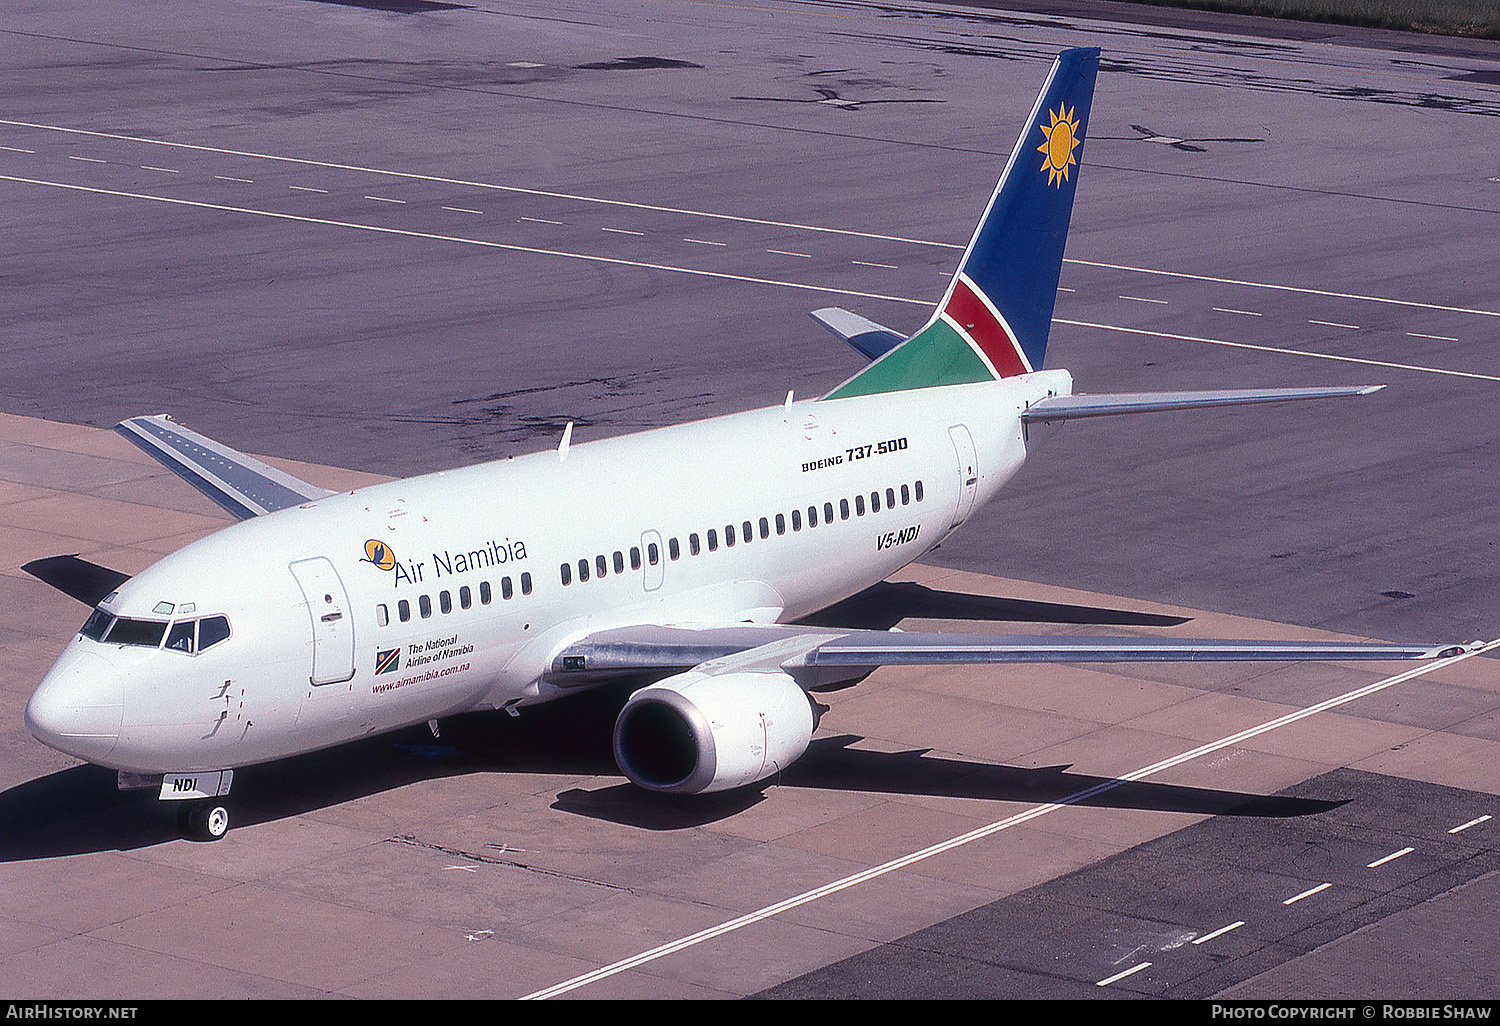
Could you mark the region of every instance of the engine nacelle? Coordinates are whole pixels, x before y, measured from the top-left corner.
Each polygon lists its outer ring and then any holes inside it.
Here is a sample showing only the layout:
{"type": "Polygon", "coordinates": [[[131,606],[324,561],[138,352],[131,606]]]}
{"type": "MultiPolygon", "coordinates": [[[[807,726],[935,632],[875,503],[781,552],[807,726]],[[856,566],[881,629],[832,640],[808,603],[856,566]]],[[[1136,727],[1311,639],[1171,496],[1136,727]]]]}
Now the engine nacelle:
{"type": "Polygon", "coordinates": [[[815,725],[812,702],[791,676],[779,671],[730,673],[712,676],[691,670],[635,692],[621,711],[614,729],[614,753],[621,771],[635,784],[659,792],[693,794],[726,790],[757,782],[787,767],[807,750],[815,725]]]}

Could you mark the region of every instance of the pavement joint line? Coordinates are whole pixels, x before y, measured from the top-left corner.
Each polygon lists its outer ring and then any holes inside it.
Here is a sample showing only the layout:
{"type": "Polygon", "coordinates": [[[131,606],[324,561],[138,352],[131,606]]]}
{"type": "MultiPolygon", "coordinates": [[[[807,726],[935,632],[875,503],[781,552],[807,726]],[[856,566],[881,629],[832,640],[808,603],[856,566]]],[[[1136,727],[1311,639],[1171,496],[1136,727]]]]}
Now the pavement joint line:
{"type": "MultiPolygon", "coordinates": [[[[0,124],[92,137],[283,162],[323,168],[509,192],[528,195],[744,223],[964,251],[968,246],[888,234],[797,223],[577,194],[368,167],[326,161],[133,136],[0,118],[0,124]]],[[[1252,281],[1064,257],[1064,263],[1248,287],[1471,314],[1500,318],[1500,311],[1467,308],[1297,286],[1252,281]]]]}
{"type": "MultiPolygon", "coordinates": [[[[1043,804],[794,896],[524,996],[523,1000],[541,1000],[556,997],[824,898],[1073,805],[1111,790],[1154,775],[1264,734],[1500,647],[1500,640],[1491,640],[1449,657],[1441,658],[1251,727],[1112,779],[1106,780],[1053,802],[1043,804]]],[[[1298,900],[1332,885],[1324,884],[1287,901],[1298,900]]]]}

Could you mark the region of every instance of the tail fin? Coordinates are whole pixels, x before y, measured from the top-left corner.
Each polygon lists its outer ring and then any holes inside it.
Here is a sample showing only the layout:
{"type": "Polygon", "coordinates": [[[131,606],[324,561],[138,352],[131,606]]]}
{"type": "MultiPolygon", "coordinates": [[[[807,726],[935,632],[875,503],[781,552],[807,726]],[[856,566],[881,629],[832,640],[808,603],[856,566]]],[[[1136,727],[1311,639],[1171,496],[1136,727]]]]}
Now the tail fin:
{"type": "Polygon", "coordinates": [[[944,296],[928,322],[916,334],[824,397],[830,399],[942,385],[994,380],[1040,369],[1043,364],[1099,59],[1099,48],[1077,48],[1062,52],[1053,65],[988,206],[944,296]]]}

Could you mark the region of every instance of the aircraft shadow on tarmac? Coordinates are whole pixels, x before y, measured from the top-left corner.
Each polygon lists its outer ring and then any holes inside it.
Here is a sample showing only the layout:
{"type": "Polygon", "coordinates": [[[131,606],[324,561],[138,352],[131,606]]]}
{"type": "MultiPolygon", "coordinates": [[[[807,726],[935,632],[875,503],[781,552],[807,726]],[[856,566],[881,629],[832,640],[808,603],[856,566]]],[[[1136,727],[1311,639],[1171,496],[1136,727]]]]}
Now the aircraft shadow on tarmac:
{"type": "MultiPolygon", "coordinates": [[[[559,792],[553,807],[567,813],[658,831],[688,829],[731,817],[767,799],[769,789],[788,787],[1036,803],[1058,801],[1099,786],[1099,791],[1076,805],[1187,813],[1278,818],[1316,814],[1345,803],[1143,782],[1114,783],[1112,778],[1070,772],[1066,765],[1031,769],[947,759],[919,750],[892,753],[859,750],[856,735],[820,737],[788,772],[754,787],[716,795],[672,796],[653,794],[623,781],[592,790],[573,788],[559,792]]],[[[545,774],[617,777],[610,742],[614,718],[629,692],[601,689],[557,700],[515,719],[502,713],[473,713],[444,723],[440,740],[432,738],[424,726],[235,772],[233,799],[236,829],[285,819],[421,782],[481,774],[545,774]]],[[[118,792],[113,771],[84,765],[53,773],[0,792],[0,863],[149,847],[179,839],[174,803],[157,801],[153,791],[118,792]]]]}
{"type": "MultiPolygon", "coordinates": [[[[452,776],[504,773],[618,777],[610,745],[614,721],[634,685],[594,689],[528,710],[517,718],[499,713],[472,713],[443,722],[439,739],[422,726],[236,772],[232,798],[236,828],[279,820],[417,783],[452,776]]],[[[780,786],[1037,803],[1064,799],[1110,779],[1067,772],[1067,767],[1028,769],[963,762],[931,756],[926,750],[884,754],[851,747],[858,737],[820,737],[788,772],[756,787],[716,795],[664,797],[623,782],[590,791],[576,788],[560,792],[553,806],[565,812],[655,830],[685,829],[728,818],[766,799],[768,788],[780,786]]],[[[119,792],[113,771],[79,765],[0,791],[0,863],[144,847],[179,839],[174,803],[158,802],[153,791],[119,792]]],[[[1177,625],[1182,617],[945,592],[912,583],[887,582],[845,601],[809,620],[828,625],[888,626],[910,617],[1090,624],[1177,625]]],[[[1078,804],[1214,815],[1294,816],[1320,812],[1340,804],[1139,782],[1110,787],[1078,804]]]]}

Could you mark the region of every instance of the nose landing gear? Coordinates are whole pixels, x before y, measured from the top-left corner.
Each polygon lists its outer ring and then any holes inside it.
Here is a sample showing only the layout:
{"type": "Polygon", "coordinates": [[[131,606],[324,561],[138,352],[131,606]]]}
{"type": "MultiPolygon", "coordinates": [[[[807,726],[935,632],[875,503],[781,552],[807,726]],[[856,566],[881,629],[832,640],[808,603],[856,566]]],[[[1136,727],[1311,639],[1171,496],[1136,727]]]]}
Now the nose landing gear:
{"type": "Polygon", "coordinates": [[[186,838],[199,841],[212,841],[220,839],[227,833],[230,823],[229,809],[224,801],[212,799],[184,801],[178,811],[178,827],[186,838]]]}

